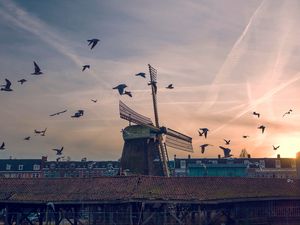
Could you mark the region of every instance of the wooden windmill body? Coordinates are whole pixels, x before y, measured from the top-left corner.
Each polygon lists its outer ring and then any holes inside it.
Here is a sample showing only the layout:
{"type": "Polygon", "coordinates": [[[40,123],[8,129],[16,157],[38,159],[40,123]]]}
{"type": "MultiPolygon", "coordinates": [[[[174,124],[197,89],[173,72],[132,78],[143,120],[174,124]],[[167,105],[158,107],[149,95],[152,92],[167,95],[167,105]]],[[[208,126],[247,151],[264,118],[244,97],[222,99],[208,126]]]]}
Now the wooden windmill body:
{"type": "Polygon", "coordinates": [[[169,128],[159,126],[159,120],[157,106],[157,71],[149,64],[150,80],[149,86],[151,84],[155,123],[154,125],[151,119],[136,112],[120,101],[119,103],[120,115],[121,118],[127,120],[131,124],[122,130],[124,142],[123,150],[121,160],[121,167],[122,171],[127,171],[131,174],[136,174],[160,176],[169,176],[168,157],[167,146],[180,150],[192,152],[193,151],[192,144],[192,138],[169,128]],[[131,125],[132,122],[136,125],[131,125]],[[164,143],[164,136],[166,141],[164,143]]]}

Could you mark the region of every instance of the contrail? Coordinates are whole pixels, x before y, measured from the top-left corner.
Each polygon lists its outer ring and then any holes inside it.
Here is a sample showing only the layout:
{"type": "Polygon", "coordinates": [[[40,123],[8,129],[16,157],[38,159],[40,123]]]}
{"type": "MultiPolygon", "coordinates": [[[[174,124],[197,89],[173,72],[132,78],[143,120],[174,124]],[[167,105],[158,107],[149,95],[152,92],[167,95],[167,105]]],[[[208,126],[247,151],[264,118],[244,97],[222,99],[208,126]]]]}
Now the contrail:
{"type": "MultiPolygon", "coordinates": [[[[77,65],[81,68],[85,64],[77,55],[73,53],[68,46],[68,41],[63,39],[53,31],[52,32],[50,27],[40,20],[30,15],[24,10],[20,7],[11,1],[5,0],[2,6],[4,10],[0,9],[0,15],[9,21],[13,23],[19,27],[35,35],[48,44],[54,48],[59,52],[70,59],[77,65]]],[[[92,71],[89,72],[98,80],[100,80],[98,76],[92,71]]],[[[104,80],[101,80],[101,84],[104,84],[104,80]]],[[[111,85],[105,84],[108,88],[111,85]]]]}
{"type": "Polygon", "coordinates": [[[294,78],[291,79],[282,84],[277,87],[273,88],[272,90],[268,92],[263,96],[252,103],[244,110],[237,115],[235,117],[219,127],[212,131],[211,133],[216,133],[226,126],[239,118],[247,113],[252,109],[258,105],[264,102],[272,97],[277,93],[287,87],[300,79],[300,73],[297,73],[294,78]]]}
{"type": "Polygon", "coordinates": [[[242,33],[237,40],[228,54],[225,60],[217,74],[214,79],[211,86],[212,91],[208,92],[211,94],[209,95],[210,101],[208,102],[213,102],[206,106],[207,107],[211,107],[215,102],[218,96],[220,87],[216,85],[216,84],[229,75],[232,70],[232,69],[237,63],[238,62],[241,55],[241,51],[244,50],[242,45],[242,42],[244,38],[248,32],[253,22],[260,10],[264,4],[265,0],[263,0],[259,6],[254,12],[245,28],[242,33]]]}

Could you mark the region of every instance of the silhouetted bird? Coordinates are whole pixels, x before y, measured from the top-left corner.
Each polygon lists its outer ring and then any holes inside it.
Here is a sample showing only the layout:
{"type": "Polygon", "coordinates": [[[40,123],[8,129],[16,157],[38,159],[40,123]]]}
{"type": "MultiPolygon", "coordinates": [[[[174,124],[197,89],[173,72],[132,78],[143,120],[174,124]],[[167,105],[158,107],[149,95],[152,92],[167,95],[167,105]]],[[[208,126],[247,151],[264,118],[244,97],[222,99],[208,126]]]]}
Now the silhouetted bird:
{"type": "Polygon", "coordinates": [[[72,116],[70,117],[74,118],[78,118],[84,115],[84,110],[79,110],[72,116]]]}
{"type": "Polygon", "coordinates": [[[220,147],[223,151],[224,153],[224,158],[228,158],[234,155],[230,154],[231,150],[231,149],[223,147],[224,146],[219,146],[219,149],[220,147]]]}
{"type": "Polygon", "coordinates": [[[63,113],[67,112],[67,110],[64,110],[50,115],[48,115],[52,117],[53,116],[59,115],[63,113]]]}
{"type": "Polygon", "coordinates": [[[11,88],[11,82],[7,79],[5,79],[6,83],[5,85],[0,85],[3,87],[5,88],[1,88],[1,91],[13,91],[11,88]]]}
{"type": "MultiPolygon", "coordinates": [[[[207,134],[209,130],[208,128],[199,128],[199,131],[202,131],[200,136],[204,135],[205,138],[207,138],[207,134]]],[[[200,132],[199,133],[200,135],[200,132]]]]}
{"type": "Polygon", "coordinates": [[[43,74],[43,71],[42,73],[40,68],[34,60],[34,73],[31,73],[31,75],[39,75],[43,74]]]}
{"type": "Polygon", "coordinates": [[[45,133],[47,129],[46,127],[44,130],[36,130],[35,128],[34,133],[36,134],[40,134],[41,136],[45,136],[45,133]]]}
{"type": "Polygon", "coordinates": [[[129,95],[127,96],[132,97],[132,93],[130,91],[126,91],[125,89],[124,95],[129,95]]]}
{"type": "Polygon", "coordinates": [[[284,113],[283,116],[284,117],[286,115],[291,114],[291,113],[293,110],[291,108],[290,110],[284,113]]]}
{"type": "Polygon", "coordinates": [[[173,87],[174,89],[173,84],[170,84],[165,88],[169,89],[173,89],[173,87]]]}
{"type": "Polygon", "coordinates": [[[24,140],[30,140],[31,137],[29,136],[27,137],[25,137],[24,140]]]}
{"type": "Polygon", "coordinates": [[[62,159],[64,159],[64,156],[60,156],[62,157],[57,157],[56,160],[56,162],[58,162],[62,159]]]}
{"type": "Polygon", "coordinates": [[[91,99],[92,102],[96,103],[97,101],[97,99],[91,99]]]}
{"type": "Polygon", "coordinates": [[[62,150],[63,152],[64,147],[61,147],[61,149],[53,149],[51,150],[56,151],[56,155],[62,155],[62,150]]]}
{"type": "Polygon", "coordinates": [[[241,136],[244,138],[248,138],[250,136],[246,135],[241,136]]]}
{"type": "Polygon", "coordinates": [[[261,129],[262,133],[263,134],[265,130],[266,127],[263,125],[262,125],[257,128],[260,129],[261,129]]]}
{"type": "Polygon", "coordinates": [[[209,146],[213,146],[209,144],[202,144],[204,145],[200,145],[202,155],[205,151],[205,148],[209,146]]]}
{"type": "Polygon", "coordinates": [[[139,72],[141,73],[135,74],[135,76],[139,76],[145,78],[146,78],[146,74],[143,72],[139,72]]]}
{"type": "Polygon", "coordinates": [[[153,81],[149,82],[148,85],[151,85],[153,87],[155,95],[157,92],[157,82],[153,81]]]}
{"type": "Polygon", "coordinates": [[[90,69],[90,65],[86,65],[82,66],[83,68],[82,67],[82,72],[86,70],[86,69],[90,69]]]}
{"type": "Polygon", "coordinates": [[[120,95],[124,94],[124,91],[127,86],[126,84],[119,84],[119,85],[113,88],[114,89],[118,89],[120,95]]]}
{"type": "Polygon", "coordinates": [[[16,81],[19,82],[21,85],[27,81],[26,79],[23,79],[16,81]]]}
{"type": "Polygon", "coordinates": [[[277,150],[280,146],[276,146],[276,148],[273,144],[273,150],[277,150]]]}
{"type": "Polygon", "coordinates": [[[259,118],[260,117],[260,113],[255,112],[251,113],[255,116],[257,116],[259,118]]]}
{"type": "Polygon", "coordinates": [[[229,145],[231,140],[222,139],[225,141],[225,145],[229,145]]]}
{"type": "Polygon", "coordinates": [[[0,147],[0,150],[5,150],[5,143],[3,141],[0,147]]]}
{"type": "Polygon", "coordinates": [[[91,49],[93,49],[97,44],[100,40],[98,39],[91,39],[86,41],[90,42],[89,43],[88,46],[90,46],[91,44],[91,49]]]}

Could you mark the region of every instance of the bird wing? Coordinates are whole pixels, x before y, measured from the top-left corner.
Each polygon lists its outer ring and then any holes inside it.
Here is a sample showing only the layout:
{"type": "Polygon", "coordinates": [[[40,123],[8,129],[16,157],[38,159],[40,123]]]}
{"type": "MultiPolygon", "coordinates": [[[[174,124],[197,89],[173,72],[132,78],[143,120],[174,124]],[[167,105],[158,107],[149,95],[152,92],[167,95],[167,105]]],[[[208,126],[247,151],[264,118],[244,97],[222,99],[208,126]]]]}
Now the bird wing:
{"type": "Polygon", "coordinates": [[[35,72],[38,72],[36,73],[40,72],[40,69],[36,62],[34,61],[35,72]]]}
{"type": "Polygon", "coordinates": [[[91,49],[92,49],[96,46],[97,42],[98,41],[93,41],[92,44],[91,49]]]}
{"type": "Polygon", "coordinates": [[[11,85],[11,82],[7,79],[5,79],[6,83],[5,87],[9,89],[11,85]]]}
{"type": "Polygon", "coordinates": [[[124,91],[124,87],[120,86],[116,89],[118,89],[120,95],[122,95],[124,91]]]}
{"type": "Polygon", "coordinates": [[[5,144],[4,141],[1,146],[0,147],[0,148],[4,148],[5,144]]]}

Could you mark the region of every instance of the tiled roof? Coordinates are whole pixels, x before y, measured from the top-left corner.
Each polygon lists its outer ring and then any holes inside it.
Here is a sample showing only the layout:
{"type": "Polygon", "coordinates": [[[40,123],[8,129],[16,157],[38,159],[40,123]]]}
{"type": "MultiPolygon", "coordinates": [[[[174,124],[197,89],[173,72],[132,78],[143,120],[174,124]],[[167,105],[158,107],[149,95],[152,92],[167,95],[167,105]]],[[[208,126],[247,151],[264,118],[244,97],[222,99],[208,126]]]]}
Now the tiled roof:
{"type": "Polygon", "coordinates": [[[291,182],[281,179],[232,178],[218,177],[172,177],[168,178],[162,177],[132,176],[125,177],[108,177],[86,178],[68,178],[46,179],[0,179],[0,202],[30,202],[43,203],[51,201],[54,202],[71,202],[118,201],[158,200],[206,202],[213,201],[227,201],[244,199],[263,198],[293,198],[300,199],[300,180],[295,180],[291,182]]]}

